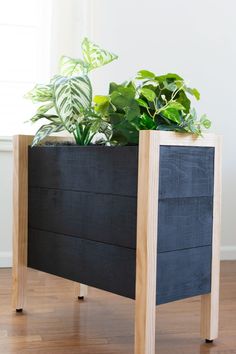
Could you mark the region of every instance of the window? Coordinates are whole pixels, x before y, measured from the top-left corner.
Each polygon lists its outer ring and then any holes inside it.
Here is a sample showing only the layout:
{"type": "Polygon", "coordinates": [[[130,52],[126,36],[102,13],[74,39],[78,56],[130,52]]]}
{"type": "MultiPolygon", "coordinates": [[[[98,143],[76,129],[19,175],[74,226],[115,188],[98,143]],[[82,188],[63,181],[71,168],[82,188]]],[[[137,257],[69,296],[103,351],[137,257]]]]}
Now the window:
{"type": "Polygon", "coordinates": [[[0,0],[0,115],[1,119],[0,128],[0,136],[7,136],[18,133],[29,133],[32,129],[31,125],[23,123],[33,115],[35,109],[29,101],[23,98],[24,94],[32,88],[36,82],[43,82],[47,81],[50,75],[50,49],[51,27],[51,18],[52,4],[51,0],[12,0],[4,1],[0,0]]]}

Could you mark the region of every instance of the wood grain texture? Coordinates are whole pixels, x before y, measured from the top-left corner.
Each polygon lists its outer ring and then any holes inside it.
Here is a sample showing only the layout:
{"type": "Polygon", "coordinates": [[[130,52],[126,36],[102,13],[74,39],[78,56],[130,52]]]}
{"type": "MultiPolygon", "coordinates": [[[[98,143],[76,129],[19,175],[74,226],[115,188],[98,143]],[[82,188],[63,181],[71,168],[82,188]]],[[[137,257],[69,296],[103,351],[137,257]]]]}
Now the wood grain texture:
{"type": "Polygon", "coordinates": [[[214,147],[216,143],[217,137],[217,135],[210,133],[202,134],[202,136],[193,135],[193,134],[184,133],[180,133],[163,131],[159,131],[155,133],[157,134],[159,139],[160,145],[164,145],[187,146],[194,147],[192,146],[197,146],[214,147]]]}
{"type": "MultiPolygon", "coordinates": [[[[214,134],[207,134],[202,137],[198,137],[188,134],[181,134],[170,132],[156,132],[146,131],[140,133],[139,157],[138,192],[137,232],[136,289],[135,350],[135,354],[139,353],[152,354],[155,352],[155,341],[154,337],[155,319],[153,307],[153,293],[156,288],[155,283],[156,269],[152,262],[153,258],[157,256],[157,233],[152,229],[154,221],[158,226],[158,221],[152,213],[158,211],[155,202],[152,197],[154,193],[157,202],[159,178],[159,161],[160,145],[178,146],[215,147],[217,138],[214,134]],[[150,144],[153,148],[152,153],[150,153],[150,144]],[[141,209],[141,205],[145,208],[146,213],[141,209]],[[151,267],[151,273],[146,271],[151,267]],[[154,138],[151,144],[150,137],[154,138]],[[152,258],[148,257],[149,251],[152,258]],[[151,168],[155,169],[150,173],[151,168]],[[150,209],[150,202],[152,204],[150,209]]],[[[211,309],[213,304],[216,311],[218,306],[217,297],[219,296],[217,286],[219,279],[219,275],[216,270],[215,275],[215,282],[213,275],[212,280],[213,289],[212,287],[211,298],[215,300],[211,302],[211,309]]],[[[206,316],[207,320],[202,319],[202,322],[208,322],[208,327],[214,328],[215,334],[217,336],[218,317],[206,316]]],[[[218,253],[215,240],[214,241],[212,260],[214,264],[218,253]]],[[[219,216],[214,210],[214,217],[219,216]]],[[[217,174],[219,179],[218,169],[217,174]]]]}
{"type": "MultiPolygon", "coordinates": [[[[32,268],[47,272],[68,279],[134,299],[135,297],[135,261],[136,255],[135,250],[123,247],[78,238],[67,235],[52,233],[45,231],[34,229],[29,229],[28,255],[28,265],[32,268]]],[[[157,262],[157,289],[156,304],[161,304],[210,292],[211,268],[211,246],[206,246],[202,247],[196,247],[183,250],[173,251],[158,253],[157,262]]]]}
{"type": "MultiPolygon", "coordinates": [[[[136,199],[132,197],[128,197],[113,195],[39,188],[29,188],[29,227],[77,237],[135,249],[136,247],[136,199]]],[[[212,244],[212,236],[213,197],[200,197],[176,198],[159,199],[158,224],[158,252],[164,252],[179,249],[195,247],[212,244]]]]}
{"type": "Polygon", "coordinates": [[[158,305],[202,294],[208,294],[211,290],[211,246],[204,246],[202,247],[197,247],[175,251],[169,252],[158,253],[157,260],[157,289],[156,302],[158,305]]]}
{"type": "MultiPolygon", "coordinates": [[[[145,246],[139,251],[145,253],[141,257],[144,267],[139,267],[139,273],[140,277],[137,276],[137,282],[136,295],[137,293],[138,283],[141,284],[140,279],[144,281],[144,286],[142,290],[144,295],[150,294],[149,299],[146,295],[144,300],[139,295],[140,304],[144,305],[144,310],[136,307],[136,345],[135,349],[137,353],[148,354],[153,353],[155,339],[154,335],[155,329],[155,307],[153,299],[156,291],[156,286],[153,286],[156,281],[156,277],[154,278],[156,271],[156,264],[153,263],[153,258],[156,258],[157,250],[156,246],[157,244],[157,231],[154,230],[154,218],[157,218],[157,214],[152,216],[153,211],[152,207],[156,208],[158,192],[156,194],[156,202],[154,206],[153,198],[147,198],[148,194],[150,197],[150,185],[152,186],[151,191],[158,189],[153,178],[153,175],[157,176],[155,167],[155,165],[158,171],[158,163],[156,164],[156,157],[155,153],[159,151],[159,144],[164,145],[174,145],[209,146],[214,146],[215,140],[214,136],[205,137],[204,141],[196,139],[192,137],[183,136],[183,134],[178,134],[172,133],[172,140],[170,135],[163,134],[163,132],[143,132],[140,134],[147,134],[146,136],[152,135],[154,140],[147,138],[147,149],[143,156],[146,158],[149,156],[148,162],[143,158],[143,166],[147,166],[147,170],[139,169],[139,172],[145,182],[152,182],[151,184],[147,183],[143,189],[148,193],[142,195],[143,206],[147,205],[148,212],[140,211],[138,220],[144,227],[142,236],[140,236],[141,240],[139,244],[145,246]],[[154,155],[150,156],[150,146],[154,146],[157,143],[157,149],[154,149],[154,155]],[[137,333],[137,328],[141,329],[141,337],[138,338],[137,333]],[[137,342],[143,344],[146,351],[139,351],[144,347],[137,345],[137,342]],[[150,217],[152,222],[145,223],[150,217]],[[154,158],[154,166],[150,161],[154,158]],[[155,271],[150,273],[146,269],[155,271]],[[138,321],[138,319],[144,319],[144,321],[138,321]],[[150,245],[155,245],[155,247],[150,247],[150,245]],[[148,236],[152,235],[153,237],[149,238],[148,236]],[[155,171],[151,171],[153,167],[155,171]]],[[[212,315],[213,313],[212,308],[217,309],[217,298],[212,291],[210,304],[208,301],[207,309],[211,309],[206,317],[207,319],[208,327],[215,328],[216,327],[217,317],[212,315]]],[[[217,289],[217,275],[215,272],[215,277],[216,279],[214,289],[217,289]]],[[[213,259],[216,259],[214,252],[218,248],[213,248],[213,259]]],[[[215,215],[215,210],[218,208],[214,208],[214,217],[215,215]]],[[[157,227],[157,219],[155,224],[157,227]]]]}
{"type": "MultiPolygon", "coordinates": [[[[22,314],[12,314],[11,307],[11,291],[12,287],[11,274],[11,269],[0,268],[0,275],[1,282],[0,291],[0,354],[7,354],[124,354],[132,354],[134,349],[134,335],[133,326],[135,301],[93,288],[89,288],[89,298],[84,301],[77,301],[74,297],[74,286],[72,282],[52,275],[29,269],[28,276],[27,315],[22,314]]],[[[156,307],[157,324],[156,329],[156,354],[235,354],[236,346],[236,261],[223,261],[221,265],[220,319],[219,340],[215,340],[213,344],[206,344],[201,340],[199,332],[200,314],[200,297],[191,298],[156,307]]]]}
{"type": "MultiPolygon", "coordinates": [[[[29,187],[29,227],[70,235],[81,238],[117,245],[134,249],[136,245],[136,198],[132,197],[95,193],[65,190],[29,187]]],[[[93,165],[91,163],[91,170],[93,165]]]]}
{"type": "Polygon", "coordinates": [[[213,196],[214,174],[214,148],[210,147],[193,146],[166,146],[162,145],[160,148],[160,167],[161,165],[159,181],[159,198],[181,198],[192,197],[213,196]]]}
{"type": "Polygon", "coordinates": [[[75,297],[79,299],[84,299],[84,297],[88,296],[88,287],[84,284],[79,283],[75,283],[75,297]]]}
{"type": "MultiPolygon", "coordinates": [[[[33,136],[27,135],[17,135],[13,137],[13,258],[12,279],[13,283],[12,300],[12,307],[17,310],[22,310],[24,306],[26,289],[27,275],[27,256],[28,234],[28,149],[33,140],[33,136]]],[[[71,140],[71,138],[63,137],[51,137],[44,140],[47,141],[66,141],[71,140]]]]}
{"type": "Polygon", "coordinates": [[[136,258],[136,275],[135,308],[135,354],[155,354],[155,318],[156,296],[156,277],[157,255],[157,228],[158,222],[157,218],[158,214],[159,156],[159,141],[154,131],[140,131],[139,150],[138,178],[137,223],[137,235],[136,258]]]}
{"type": "Polygon", "coordinates": [[[201,333],[202,337],[209,340],[213,340],[218,337],[219,317],[219,290],[220,268],[220,245],[221,223],[221,143],[221,138],[218,138],[215,143],[214,180],[214,197],[213,220],[213,230],[212,253],[212,260],[211,283],[211,293],[202,296],[201,307],[201,333]]]}
{"type": "MultiPolygon", "coordinates": [[[[85,151],[79,147],[76,152],[75,147],[66,146],[62,148],[53,147],[29,149],[29,173],[32,177],[29,195],[29,226],[35,228],[113,244],[136,249],[136,196],[127,196],[128,192],[123,189],[123,185],[136,187],[137,177],[137,166],[130,168],[136,159],[137,147],[128,147],[128,154],[124,155],[122,149],[114,150],[115,162],[119,161],[119,173],[120,179],[114,180],[117,166],[112,159],[112,154],[108,154],[106,146],[88,150],[85,146],[85,151]],[[104,163],[103,158],[107,161],[105,182],[109,179],[109,186],[102,192],[97,192],[103,184],[105,172],[98,173],[104,163]],[[67,183],[65,174],[68,166],[68,160],[70,164],[74,161],[77,167],[77,173],[69,174],[67,183]],[[75,186],[82,188],[92,188],[86,191],[74,190],[75,186]],[[112,191],[112,185],[120,195],[108,193],[112,191]],[[82,167],[76,163],[85,160],[82,167]],[[84,164],[91,168],[84,171],[84,164]],[[57,188],[45,187],[46,186],[57,186],[57,188]],[[57,169],[57,177],[53,175],[57,169]],[[94,186],[89,185],[94,180],[94,186]],[[73,159],[70,158],[72,150],[73,159]],[[47,182],[46,175],[49,179],[47,182]]],[[[159,224],[158,252],[210,244],[211,243],[213,180],[214,148],[205,147],[160,146],[159,224]]]]}
{"type": "Polygon", "coordinates": [[[202,246],[211,245],[212,241],[213,199],[212,197],[189,197],[187,198],[177,198],[159,199],[158,216],[158,253],[171,251],[181,249],[192,248],[202,246]]]}
{"type": "Polygon", "coordinates": [[[53,274],[67,279],[98,288],[120,295],[134,298],[135,280],[135,251],[131,249],[112,245],[83,239],[66,235],[53,233],[35,229],[29,229],[28,252],[28,265],[29,267],[53,274]]]}
{"type": "Polygon", "coordinates": [[[53,147],[36,147],[29,149],[29,158],[32,162],[29,167],[29,183],[30,187],[35,187],[50,188],[97,193],[110,194],[124,196],[137,196],[138,146],[124,146],[120,147],[100,146],[55,146],[53,147]]]}
{"type": "Polygon", "coordinates": [[[25,299],[26,283],[27,252],[28,224],[28,146],[32,141],[32,136],[13,136],[13,268],[12,272],[13,280],[13,295],[12,297],[13,307],[18,310],[23,309],[25,299]]]}

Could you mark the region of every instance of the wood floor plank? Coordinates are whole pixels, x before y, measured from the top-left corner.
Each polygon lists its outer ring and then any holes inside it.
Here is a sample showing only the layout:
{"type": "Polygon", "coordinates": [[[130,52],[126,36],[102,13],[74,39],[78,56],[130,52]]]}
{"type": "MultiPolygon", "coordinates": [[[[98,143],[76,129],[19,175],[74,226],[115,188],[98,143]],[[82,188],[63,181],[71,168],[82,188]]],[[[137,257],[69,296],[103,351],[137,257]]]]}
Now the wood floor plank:
{"type": "MultiPolygon", "coordinates": [[[[84,301],[77,301],[74,295],[74,284],[69,281],[50,275],[29,269],[29,284],[27,294],[27,310],[22,314],[16,314],[11,307],[11,269],[0,269],[0,354],[7,354],[103,354],[133,354],[134,316],[134,301],[92,288],[84,301]]],[[[213,344],[205,344],[200,338],[199,328],[200,318],[200,297],[196,297],[163,305],[157,307],[156,341],[159,354],[236,354],[236,261],[222,262],[220,305],[220,336],[213,344]]]]}

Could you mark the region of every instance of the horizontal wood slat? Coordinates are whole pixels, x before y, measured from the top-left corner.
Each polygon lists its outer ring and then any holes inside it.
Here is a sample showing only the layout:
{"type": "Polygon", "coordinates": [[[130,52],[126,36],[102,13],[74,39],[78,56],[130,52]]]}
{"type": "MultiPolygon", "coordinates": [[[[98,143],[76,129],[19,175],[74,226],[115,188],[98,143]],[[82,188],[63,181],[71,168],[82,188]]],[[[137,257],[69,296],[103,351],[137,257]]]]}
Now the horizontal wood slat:
{"type": "Polygon", "coordinates": [[[85,147],[73,146],[57,146],[47,147],[39,147],[29,148],[29,187],[38,187],[64,189],[102,193],[114,194],[132,196],[137,196],[137,190],[138,148],[137,146],[112,147],[96,146],[85,147]]]}
{"type": "Polygon", "coordinates": [[[211,290],[211,246],[206,246],[202,247],[197,247],[178,251],[159,253],[157,259],[157,303],[160,304],[182,299],[193,296],[209,293],[211,290]]]}
{"type": "Polygon", "coordinates": [[[49,231],[72,235],[76,237],[114,244],[125,247],[135,248],[136,242],[136,198],[103,194],[99,194],[49,189],[30,188],[29,199],[29,226],[33,228],[37,228],[49,231]]]}
{"type": "Polygon", "coordinates": [[[135,251],[130,249],[93,241],[85,240],[61,234],[57,234],[33,229],[29,229],[28,258],[28,266],[32,268],[36,269],[72,280],[84,284],[121,295],[134,298],[134,294],[135,280],[134,276],[135,272],[135,251]]]}
{"type": "Polygon", "coordinates": [[[190,197],[188,198],[171,198],[159,200],[158,215],[158,253],[174,250],[196,247],[200,246],[209,245],[212,243],[212,231],[213,209],[213,197],[190,197]]]}
{"type": "MultiPolygon", "coordinates": [[[[43,271],[98,288],[131,298],[135,298],[135,250],[130,249],[77,238],[66,235],[52,233],[34,229],[29,229],[28,258],[28,266],[43,271]]],[[[206,246],[183,250],[162,253],[157,256],[157,303],[160,304],[176,300],[187,297],[204,294],[210,291],[211,251],[211,246],[206,246]]]]}
{"type": "MultiPolygon", "coordinates": [[[[126,155],[122,149],[118,149],[103,147],[77,148],[73,146],[58,146],[54,147],[45,147],[29,148],[29,178],[30,182],[29,205],[29,223],[30,227],[58,233],[62,233],[78,237],[136,249],[136,212],[137,204],[135,192],[137,180],[137,165],[135,168],[137,147],[124,147],[126,155]],[[73,190],[74,188],[89,189],[88,191],[73,190]],[[75,171],[71,171],[73,163],[75,171]]],[[[212,196],[214,149],[198,147],[160,146],[160,180],[159,197],[158,252],[206,245],[211,244],[212,226],[212,196]],[[182,198],[181,193],[186,197],[182,198]]]]}
{"type": "MultiPolygon", "coordinates": [[[[103,194],[99,194],[39,188],[30,188],[29,199],[29,226],[37,229],[70,235],[78,237],[135,249],[136,247],[136,200],[135,198],[103,194]]],[[[200,197],[196,198],[178,198],[159,200],[158,225],[158,253],[180,249],[202,246],[211,244],[212,234],[212,222],[213,204],[212,197],[200,197]]]]}
{"type": "Polygon", "coordinates": [[[173,146],[160,146],[160,165],[159,188],[159,198],[167,198],[209,196],[213,196],[214,182],[214,148],[209,147],[173,146]]]}
{"type": "MultiPolygon", "coordinates": [[[[89,147],[63,146],[56,146],[52,147],[39,147],[29,148],[29,186],[36,187],[64,189],[133,196],[137,196],[137,157],[138,151],[136,146],[120,147],[89,147]]],[[[165,198],[172,197],[213,196],[213,188],[214,148],[208,147],[160,146],[160,175],[159,198],[165,198]]]]}

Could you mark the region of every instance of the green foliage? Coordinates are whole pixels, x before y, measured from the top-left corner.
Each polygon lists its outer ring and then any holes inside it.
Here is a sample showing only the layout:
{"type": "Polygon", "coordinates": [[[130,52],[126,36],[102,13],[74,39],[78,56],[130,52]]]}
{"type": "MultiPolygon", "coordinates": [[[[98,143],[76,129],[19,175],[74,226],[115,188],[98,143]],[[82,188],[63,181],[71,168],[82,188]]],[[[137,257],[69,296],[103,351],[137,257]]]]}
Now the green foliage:
{"type": "Polygon", "coordinates": [[[60,61],[60,74],[64,76],[71,76],[81,74],[88,74],[92,70],[105,65],[109,63],[118,58],[118,56],[103,49],[97,45],[88,40],[86,37],[83,41],[81,46],[82,50],[83,59],[77,59],[71,58],[67,56],[63,56],[60,61]]]}
{"type": "Polygon", "coordinates": [[[34,103],[45,103],[37,108],[35,115],[31,118],[31,122],[34,123],[42,119],[46,122],[39,129],[36,133],[32,145],[36,145],[50,134],[66,130],[73,135],[77,144],[84,145],[89,145],[96,133],[102,133],[107,139],[110,133],[108,124],[102,120],[101,114],[97,115],[92,106],[92,86],[88,74],[91,70],[104,65],[116,59],[117,56],[101,48],[97,45],[85,38],[82,43],[82,51],[83,59],[75,59],[65,56],[60,59],[60,74],[53,77],[48,85],[36,85],[25,97],[29,99],[34,103]]]}
{"type": "Polygon", "coordinates": [[[77,144],[82,145],[91,144],[92,140],[99,135],[99,143],[115,145],[138,144],[139,130],[160,130],[184,132],[201,135],[203,129],[210,129],[211,121],[204,115],[198,119],[196,111],[191,104],[191,96],[199,101],[200,95],[197,89],[189,87],[181,76],[173,73],[158,76],[149,70],[140,70],[134,80],[120,84],[110,83],[108,95],[100,95],[92,98],[92,86],[88,75],[90,71],[107,64],[116,59],[117,56],[99,47],[85,38],[82,43],[82,58],[76,59],[65,56],[60,59],[60,74],[53,77],[48,85],[37,85],[25,96],[35,103],[40,103],[30,122],[35,123],[43,118],[44,122],[34,137],[33,145],[37,144],[50,134],[65,130],[73,135],[77,144]]]}
{"type": "Polygon", "coordinates": [[[90,81],[87,76],[76,76],[68,77],[58,76],[54,83],[54,102],[56,110],[62,121],[64,125],[69,132],[73,132],[75,130],[78,119],[83,113],[91,107],[92,99],[92,89],[90,81]]]}
{"type": "Polygon", "coordinates": [[[89,71],[107,64],[118,58],[118,56],[103,49],[102,49],[97,45],[93,43],[86,38],[85,38],[83,42],[82,43],[82,49],[84,60],[87,65],[89,71]]]}
{"type": "Polygon", "coordinates": [[[91,142],[96,132],[93,133],[91,130],[91,126],[92,125],[79,123],[79,124],[76,125],[76,128],[73,132],[76,143],[76,144],[81,145],[89,145],[91,142]]]}
{"type": "Polygon", "coordinates": [[[137,73],[136,80],[119,85],[111,82],[108,96],[96,96],[94,99],[96,112],[110,124],[112,133],[110,139],[110,143],[115,145],[134,144],[138,144],[138,134],[139,130],[160,130],[186,132],[201,135],[203,128],[208,129],[211,125],[210,121],[205,115],[198,119],[195,109],[191,108],[191,101],[189,96],[193,96],[199,101],[200,95],[197,89],[188,87],[183,78],[176,74],[170,73],[165,75],[157,76],[154,73],[147,70],[142,70],[137,73]]]}
{"type": "Polygon", "coordinates": [[[53,97],[53,89],[51,84],[47,85],[43,85],[37,84],[34,88],[25,95],[25,98],[31,99],[33,103],[40,102],[44,102],[51,101],[53,97]]]}

